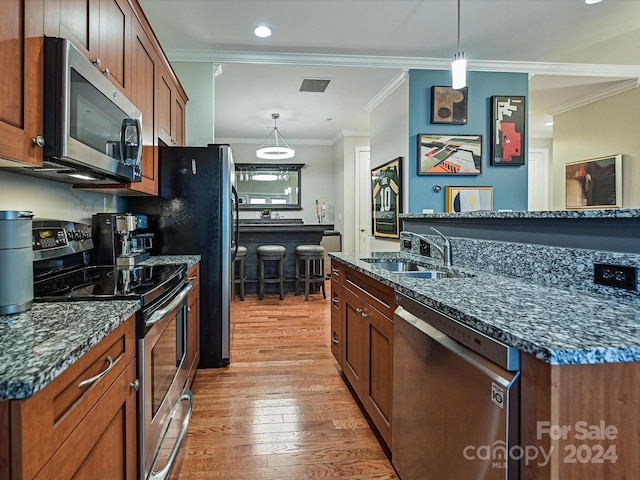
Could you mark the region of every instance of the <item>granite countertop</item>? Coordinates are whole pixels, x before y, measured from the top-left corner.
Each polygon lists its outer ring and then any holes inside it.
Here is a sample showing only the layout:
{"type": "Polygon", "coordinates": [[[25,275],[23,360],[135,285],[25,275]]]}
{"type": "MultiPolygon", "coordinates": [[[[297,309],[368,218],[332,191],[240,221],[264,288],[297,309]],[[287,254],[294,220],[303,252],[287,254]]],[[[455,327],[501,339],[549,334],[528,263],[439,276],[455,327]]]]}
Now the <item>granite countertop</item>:
{"type": "MultiPolygon", "coordinates": [[[[30,311],[15,315],[0,315],[0,400],[24,399],[32,396],[63,372],[67,368],[140,309],[141,305],[138,300],[113,300],[109,301],[74,301],[35,303],[30,311]]],[[[165,255],[152,257],[141,264],[145,265],[178,264],[187,264],[189,268],[201,260],[199,255],[165,255]]]]}
{"type": "Polygon", "coordinates": [[[191,268],[193,266],[197,263],[201,261],[201,255],[158,255],[152,257],[141,263],[141,265],[147,265],[154,266],[152,265],[183,264],[187,264],[187,268],[191,268]]]}
{"type": "Polygon", "coordinates": [[[30,397],[40,390],[135,313],[142,306],[138,300],[119,300],[117,301],[90,301],[34,303],[32,310],[16,315],[0,316],[0,400],[21,399],[30,397]]]}
{"type": "Polygon", "coordinates": [[[401,214],[399,219],[434,219],[438,218],[455,219],[534,219],[575,219],[628,218],[640,218],[640,209],[611,209],[558,210],[544,211],[479,211],[452,213],[433,213],[427,214],[411,213],[401,214]]]}
{"type": "MultiPolygon", "coordinates": [[[[594,294],[583,294],[552,287],[541,286],[516,278],[454,268],[454,273],[473,275],[459,278],[425,279],[403,277],[361,260],[364,256],[342,253],[329,253],[331,257],[394,288],[397,292],[402,293],[490,336],[553,365],[588,364],[640,361],[640,312],[635,303],[594,294]]],[[[391,259],[403,258],[442,269],[441,263],[430,263],[427,258],[407,253],[389,252],[376,252],[366,258],[391,259]]]]}

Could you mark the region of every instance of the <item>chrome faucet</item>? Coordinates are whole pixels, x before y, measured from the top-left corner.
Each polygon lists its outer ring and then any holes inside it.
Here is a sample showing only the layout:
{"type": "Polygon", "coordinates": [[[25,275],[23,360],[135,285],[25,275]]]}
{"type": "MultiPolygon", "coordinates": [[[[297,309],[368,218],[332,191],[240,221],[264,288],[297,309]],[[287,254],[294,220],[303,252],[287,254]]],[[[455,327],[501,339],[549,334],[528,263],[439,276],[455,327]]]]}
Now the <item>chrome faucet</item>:
{"type": "Polygon", "coordinates": [[[436,249],[440,254],[443,260],[444,267],[450,268],[452,265],[452,249],[450,239],[440,232],[440,231],[433,227],[430,229],[440,236],[444,241],[444,246],[440,246],[435,243],[429,238],[423,235],[416,233],[408,231],[402,231],[401,234],[412,235],[427,243],[436,249]]]}

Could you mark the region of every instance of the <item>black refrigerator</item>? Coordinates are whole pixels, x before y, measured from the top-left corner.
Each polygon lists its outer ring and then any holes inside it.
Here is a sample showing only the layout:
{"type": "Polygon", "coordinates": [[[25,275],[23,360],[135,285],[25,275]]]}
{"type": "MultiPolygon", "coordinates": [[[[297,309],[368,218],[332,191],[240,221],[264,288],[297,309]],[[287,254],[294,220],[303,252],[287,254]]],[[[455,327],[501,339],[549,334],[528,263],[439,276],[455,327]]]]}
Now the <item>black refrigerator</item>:
{"type": "Polygon", "coordinates": [[[232,287],[231,269],[237,243],[238,208],[234,164],[231,150],[228,145],[211,144],[206,147],[159,147],[159,197],[128,197],[127,202],[128,212],[147,214],[150,228],[155,233],[153,253],[157,255],[172,255],[195,254],[201,255],[200,305],[200,359],[199,368],[212,368],[227,366],[230,360],[230,307],[232,287]]]}

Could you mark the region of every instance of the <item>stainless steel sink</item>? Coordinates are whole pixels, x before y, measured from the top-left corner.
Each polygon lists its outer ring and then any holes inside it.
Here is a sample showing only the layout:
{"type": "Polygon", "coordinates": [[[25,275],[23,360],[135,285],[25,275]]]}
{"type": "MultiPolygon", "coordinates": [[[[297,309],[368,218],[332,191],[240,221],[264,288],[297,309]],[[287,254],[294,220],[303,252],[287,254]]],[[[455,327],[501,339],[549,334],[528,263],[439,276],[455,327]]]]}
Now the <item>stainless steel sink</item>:
{"type": "Polygon", "coordinates": [[[380,260],[373,258],[367,258],[361,260],[368,262],[374,267],[380,268],[402,277],[428,279],[457,278],[468,277],[472,275],[460,274],[456,274],[451,272],[436,270],[431,267],[423,266],[409,260],[380,260]]]}
{"type": "Polygon", "coordinates": [[[387,270],[394,272],[414,272],[430,270],[428,268],[409,261],[382,261],[380,262],[370,262],[375,266],[387,270]]]}

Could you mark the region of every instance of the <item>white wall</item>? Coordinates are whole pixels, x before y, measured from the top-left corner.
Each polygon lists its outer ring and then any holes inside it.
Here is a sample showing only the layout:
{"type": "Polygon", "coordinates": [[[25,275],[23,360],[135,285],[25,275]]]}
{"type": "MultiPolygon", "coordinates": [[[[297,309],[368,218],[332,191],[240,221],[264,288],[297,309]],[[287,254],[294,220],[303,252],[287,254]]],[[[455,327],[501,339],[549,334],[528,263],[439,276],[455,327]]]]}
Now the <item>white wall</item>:
{"type": "MultiPolygon", "coordinates": [[[[370,118],[371,142],[371,167],[374,168],[398,157],[403,157],[403,212],[408,212],[408,199],[409,129],[409,82],[405,81],[372,111],[370,118]]],[[[371,251],[392,251],[399,250],[399,240],[393,239],[373,238],[371,245],[371,251]]]]}
{"type": "Polygon", "coordinates": [[[205,146],[210,143],[214,143],[215,134],[214,115],[214,103],[215,81],[214,74],[217,64],[202,62],[174,62],[172,65],[189,99],[186,108],[186,146],[205,146]]]}
{"type": "MultiPolygon", "coordinates": [[[[335,203],[333,157],[333,147],[328,145],[292,145],[296,152],[295,157],[278,163],[302,163],[306,166],[302,169],[301,186],[302,191],[301,200],[302,210],[281,210],[273,209],[271,214],[278,213],[286,218],[302,218],[304,223],[319,223],[315,210],[315,200],[321,201],[322,197],[326,198],[327,209],[325,218],[323,223],[334,223],[335,213],[335,203]]],[[[255,150],[260,144],[232,143],[231,146],[235,163],[273,163],[273,161],[267,161],[256,158],[255,150]]],[[[241,218],[256,218],[256,211],[241,212],[241,218]]]]}
{"type": "Polygon", "coordinates": [[[347,252],[354,252],[356,238],[355,233],[356,229],[355,222],[355,209],[357,206],[357,200],[355,196],[355,148],[369,146],[369,137],[365,136],[345,136],[333,146],[334,164],[334,177],[342,176],[342,179],[335,182],[341,190],[337,195],[341,202],[337,210],[338,215],[342,214],[342,221],[336,221],[336,229],[342,233],[342,251],[347,252]]]}
{"type": "Polygon", "coordinates": [[[566,163],[621,153],[623,154],[623,187],[623,208],[640,208],[640,88],[636,88],[561,114],[554,116],[553,162],[553,209],[565,209],[565,177],[564,167],[566,163]]]}
{"type": "Polygon", "coordinates": [[[124,201],[113,195],[89,192],[78,189],[73,189],[70,184],[37,178],[19,174],[0,171],[0,210],[25,210],[32,211],[35,217],[44,218],[50,218],[91,224],[91,217],[94,213],[105,212],[117,212],[124,208],[124,201]]]}

